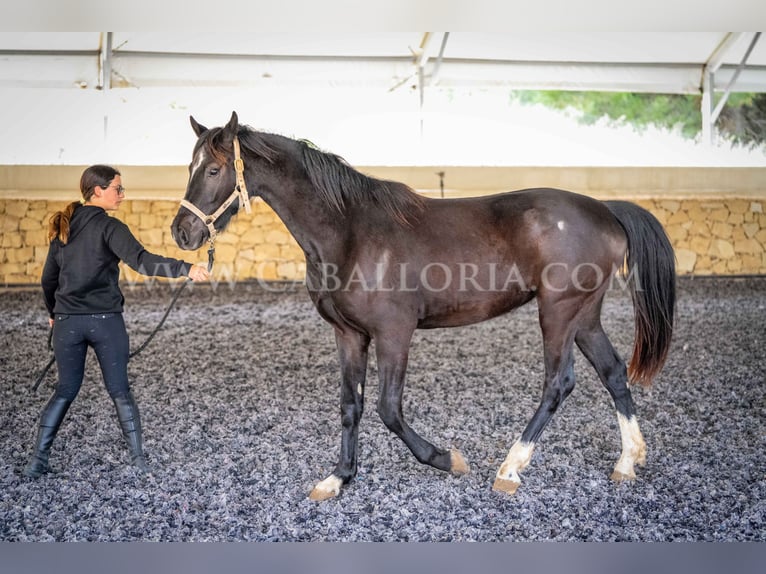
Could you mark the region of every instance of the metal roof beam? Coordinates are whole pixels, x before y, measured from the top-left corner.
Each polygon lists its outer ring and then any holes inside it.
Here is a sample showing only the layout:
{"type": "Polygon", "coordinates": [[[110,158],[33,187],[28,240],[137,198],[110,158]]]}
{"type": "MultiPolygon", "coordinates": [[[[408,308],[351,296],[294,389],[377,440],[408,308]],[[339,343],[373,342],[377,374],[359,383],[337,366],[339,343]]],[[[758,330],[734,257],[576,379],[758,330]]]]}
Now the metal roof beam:
{"type": "Polygon", "coordinates": [[[107,90],[111,89],[112,56],[113,52],[112,50],[113,36],[113,32],[107,32],[105,33],[101,33],[99,55],[100,72],[99,75],[100,81],[100,89],[107,90]]]}
{"type": "Polygon", "coordinates": [[[721,66],[726,55],[737,42],[743,33],[741,32],[728,32],[726,34],[721,42],[714,50],[708,58],[705,64],[705,71],[712,73],[715,73],[721,66]]]}
{"type": "Polygon", "coordinates": [[[733,45],[737,42],[741,33],[728,32],[722,41],[709,56],[702,69],[701,88],[701,96],[700,112],[702,116],[702,131],[703,141],[712,145],[714,137],[714,126],[715,120],[713,116],[715,105],[715,74],[721,66],[724,58],[733,45]]]}
{"type": "Polygon", "coordinates": [[[0,51],[0,87],[8,88],[19,87],[50,88],[92,88],[98,86],[99,78],[98,51],[19,51],[0,51]]]}
{"type": "MultiPolygon", "coordinates": [[[[116,51],[111,56],[112,88],[139,87],[241,87],[256,86],[377,87],[388,89],[413,77],[413,57],[318,57],[227,55],[116,51]]],[[[616,91],[655,93],[700,94],[700,64],[660,64],[514,61],[443,58],[439,73],[439,85],[443,87],[461,87],[478,86],[487,88],[616,91]]],[[[42,52],[0,51],[0,87],[95,88],[100,86],[99,51],[42,52]]],[[[766,66],[745,66],[731,87],[731,92],[766,92],[766,66]]],[[[737,72],[737,65],[719,65],[715,77],[719,85],[725,86],[737,72]]],[[[711,82],[709,94],[723,90],[711,82]]]]}
{"type": "Polygon", "coordinates": [[[718,103],[712,113],[711,120],[714,124],[727,101],[733,87],[746,65],[748,59],[753,49],[760,38],[761,32],[756,32],[753,37],[741,61],[728,83],[718,103]]]}
{"type": "MultiPolygon", "coordinates": [[[[756,32],[739,65],[735,67],[729,78],[728,82],[723,90],[723,95],[716,106],[715,101],[715,92],[719,91],[716,86],[716,77],[721,69],[723,60],[734,45],[744,33],[739,32],[735,33],[729,32],[708,59],[703,69],[701,90],[702,94],[701,105],[703,142],[713,145],[715,134],[715,123],[744,69],[747,61],[760,36],[760,32],[756,32]]],[[[752,90],[737,90],[740,91],[754,91],[763,92],[763,88],[752,90]]]]}
{"type": "MultiPolygon", "coordinates": [[[[380,86],[390,87],[413,76],[412,62],[409,58],[341,57],[330,58],[259,56],[217,56],[115,52],[112,67],[127,80],[122,86],[242,86],[255,85],[380,86]]],[[[474,86],[519,89],[546,89],[624,91],[688,94],[698,94],[700,67],[694,64],[671,64],[667,65],[553,62],[519,62],[484,60],[464,60],[443,58],[438,83],[446,87],[474,86]]],[[[748,91],[766,91],[766,67],[744,69],[734,92],[745,86],[748,91]]]]}

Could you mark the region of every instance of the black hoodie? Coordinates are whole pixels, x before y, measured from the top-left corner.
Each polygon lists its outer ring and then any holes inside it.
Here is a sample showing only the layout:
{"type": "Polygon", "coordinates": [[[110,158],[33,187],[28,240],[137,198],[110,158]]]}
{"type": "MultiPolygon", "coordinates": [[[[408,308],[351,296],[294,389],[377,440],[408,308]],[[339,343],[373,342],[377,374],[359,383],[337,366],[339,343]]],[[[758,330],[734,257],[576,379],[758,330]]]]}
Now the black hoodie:
{"type": "Polygon", "coordinates": [[[102,207],[84,205],[75,209],[70,222],[69,240],[65,245],[57,238],[51,242],[42,276],[42,285],[46,307],[51,317],[56,313],[67,314],[88,314],[122,312],[124,299],[118,285],[119,273],[118,262],[123,261],[136,271],[147,276],[178,277],[187,275],[192,265],[181,260],[159,256],[149,252],[138,242],[124,223],[108,215],[102,207]]]}

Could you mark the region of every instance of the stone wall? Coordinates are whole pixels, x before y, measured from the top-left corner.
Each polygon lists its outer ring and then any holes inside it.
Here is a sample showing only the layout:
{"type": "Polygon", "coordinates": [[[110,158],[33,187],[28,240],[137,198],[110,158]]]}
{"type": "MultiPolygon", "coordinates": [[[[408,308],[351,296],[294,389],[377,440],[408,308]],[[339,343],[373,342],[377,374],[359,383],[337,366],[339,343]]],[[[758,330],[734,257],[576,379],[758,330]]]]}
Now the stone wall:
{"type": "MultiPolygon", "coordinates": [[[[496,191],[499,184],[486,174],[496,173],[497,182],[516,181],[515,188],[536,184],[567,188],[603,199],[617,198],[635,201],[655,214],[664,226],[675,248],[679,274],[766,274],[766,170],[745,170],[702,173],[679,171],[596,168],[464,168],[462,172],[448,171],[448,181],[459,182],[459,189],[448,189],[447,196],[479,195],[496,191]],[[470,173],[481,173],[482,177],[470,177],[470,173]]],[[[54,181],[77,181],[82,168],[42,166],[34,169],[27,166],[14,172],[0,166],[0,285],[38,284],[47,251],[46,229],[49,216],[77,197],[77,192],[43,188],[54,181]]],[[[306,272],[302,252],[274,212],[260,200],[254,200],[251,215],[241,212],[217,241],[214,280],[221,282],[253,279],[274,280],[301,280],[306,272]]],[[[170,234],[170,224],[178,209],[179,191],[166,184],[157,190],[157,181],[185,181],[183,168],[123,168],[123,180],[129,188],[128,197],[115,216],[126,222],[139,240],[152,252],[193,262],[207,262],[206,245],[197,252],[184,252],[177,248],[170,234]]],[[[433,168],[404,168],[401,173],[381,167],[378,176],[407,182],[428,195],[433,195],[433,168]]],[[[146,279],[125,267],[121,278],[127,282],[140,282],[146,279]]]]}
{"type": "MultiPolygon", "coordinates": [[[[235,218],[225,232],[218,237],[216,244],[214,279],[223,282],[248,279],[279,280],[299,280],[304,276],[305,268],[302,252],[282,223],[265,203],[256,199],[250,216],[243,212],[235,218]]],[[[3,235],[0,254],[0,285],[38,283],[47,252],[47,221],[54,212],[64,208],[68,202],[42,200],[36,201],[0,199],[0,214],[3,235]]],[[[163,200],[138,200],[124,202],[114,216],[128,224],[137,239],[151,252],[196,263],[207,263],[207,245],[195,252],[183,251],[176,246],[170,232],[170,225],[178,209],[178,202],[163,200]]],[[[127,282],[140,282],[145,279],[123,264],[120,278],[127,282]]]]}
{"type": "Polygon", "coordinates": [[[717,200],[661,200],[636,202],[652,212],[663,225],[674,247],[677,260],[678,274],[766,274],[766,201],[747,199],[729,199],[717,200]]]}

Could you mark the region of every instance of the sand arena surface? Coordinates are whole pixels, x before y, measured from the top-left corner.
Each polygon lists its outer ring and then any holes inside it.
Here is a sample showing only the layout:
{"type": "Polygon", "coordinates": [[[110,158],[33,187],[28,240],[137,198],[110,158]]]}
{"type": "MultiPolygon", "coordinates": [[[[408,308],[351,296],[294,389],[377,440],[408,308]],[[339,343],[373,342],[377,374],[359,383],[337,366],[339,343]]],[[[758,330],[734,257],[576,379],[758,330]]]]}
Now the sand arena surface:
{"type": "MultiPolygon", "coordinates": [[[[618,424],[610,398],[581,354],[576,353],[577,387],[547,427],[513,498],[490,490],[498,467],[536,408],[542,387],[541,337],[534,303],[503,317],[470,327],[416,332],[411,349],[404,405],[405,417],[418,432],[441,447],[458,447],[472,470],[460,479],[419,464],[376,415],[377,384],[373,351],[360,432],[359,475],[334,499],[318,504],[307,499],[312,487],[334,469],[340,443],[339,374],[332,329],[317,315],[302,286],[245,284],[193,287],[185,293],[152,344],[129,364],[132,387],[142,411],[146,454],[154,474],[142,478],[127,463],[127,453],[92,351],[89,355],[84,385],[62,426],[50,456],[55,473],[33,481],[19,475],[32,448],[39,412],[51,393],[55,370],[36,394],[29,389],[50,355],[46,348],[47,323],[41,293],[33,289],[0,291],[2,383],[0,387],[0,540],[5,541],[253,541],[644,540],[765,540],[766,460],[766,278],[679,279],[678,324],[668,363],[651,390],[632,390],[649,454],[634,483],[614,484],[608,477],[621,451],[618,424]]],[[[159,321],[172,295],[168,286],[126,288],[126,321],[134,350],[159,321]]],[[[603,323],[616,348],[627,358],[632,347],[633,309],[627,293],[611,292],[604,305],[603,323]]]]}

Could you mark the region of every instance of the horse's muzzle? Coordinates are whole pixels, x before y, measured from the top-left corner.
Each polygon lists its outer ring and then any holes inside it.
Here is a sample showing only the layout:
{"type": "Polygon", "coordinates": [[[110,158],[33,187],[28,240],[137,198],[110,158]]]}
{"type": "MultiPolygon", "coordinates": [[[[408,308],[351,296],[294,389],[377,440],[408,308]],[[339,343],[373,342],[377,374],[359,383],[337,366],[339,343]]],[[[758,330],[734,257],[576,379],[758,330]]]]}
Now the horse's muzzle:
{"type": "Polygon", "coordinates": [[[171,234],[178,247],[184,250],[195,250],[203,245],[205,238],[205,231],[203,227],[196,225],[196,219],[186,214],[178,213],[171,225],[171,234]]]}

